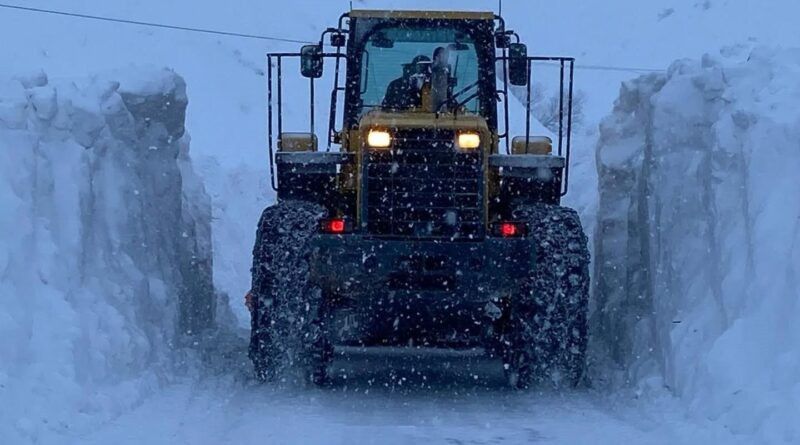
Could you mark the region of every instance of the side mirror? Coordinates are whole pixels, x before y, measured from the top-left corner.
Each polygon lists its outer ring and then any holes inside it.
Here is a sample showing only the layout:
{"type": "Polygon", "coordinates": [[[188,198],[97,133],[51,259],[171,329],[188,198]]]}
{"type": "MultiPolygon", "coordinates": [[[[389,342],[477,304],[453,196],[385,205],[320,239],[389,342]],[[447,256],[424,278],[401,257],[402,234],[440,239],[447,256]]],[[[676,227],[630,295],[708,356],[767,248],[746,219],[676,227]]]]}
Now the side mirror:
{"type": "Polygon", "coordinates": [[[323,66],[322,49],[321,45],[306,45],[301,48],[301,75],[308,78],[321,78],[323,71],[323,66]]]}
{"type": "Polygon", "coordinates": [[[528,69],[527,48],[525,44],[519,43],[511,43],[509,46],[509,80],[512,85],[518,85],[516,86],[526,85],[528,81],[528,69]]]}

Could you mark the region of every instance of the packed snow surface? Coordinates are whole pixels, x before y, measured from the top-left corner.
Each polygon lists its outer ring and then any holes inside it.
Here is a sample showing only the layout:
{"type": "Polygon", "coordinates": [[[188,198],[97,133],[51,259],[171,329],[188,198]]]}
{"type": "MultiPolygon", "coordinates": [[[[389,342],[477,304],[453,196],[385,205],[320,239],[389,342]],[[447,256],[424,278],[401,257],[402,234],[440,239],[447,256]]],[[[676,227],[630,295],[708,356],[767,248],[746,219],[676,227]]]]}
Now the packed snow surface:
{"type": "Polygon", "coordinates": [[[209,199],[190,165],[183,119],[187,101],[183,79],[167,69],[128,72],[94,77],[80,81],[50,81],[44,73],[9,80],[0,84],[0,271],[0,441],[7,444],[34,443],[51,433],[74,431],[119,414],[163,382],[173,366],[180,334],[208,324],[212,301],[209,199]]]}
{"type": "Polygon", "coordinates": [[[632,443],[644,445],[696,444],[705,443],[748,444],[747,440],[734,439],[720,426],[687,422],[678,406],[667,398],[658,401],[616,397],[585,390],[515,392],[507,388],[500,364],[475,355],[401,348],[375,353],[350,350],[338,356],[331,367],[333,380],[329,388],[302,389],[277,385],[257,385],[238,374],[245,368],[226,367],[226,377],[172,386],[131,412],[90,433],[64,437],[69,441],[90,445],[182,444],[203,445],[255,443],[274,444],[389,444],[537,444],[632,443]]]}
{"type": "Polygon", "coordinates": [[[711,56],[675,62],[665,74],[648,75],[624,84],[612,114],[602,122],[597,154],[600,190],[595,256],[596,298],[596,341],[606,347],[604,351],[643,392],[663,384],[685,401],[692,415],[719,421],[735,433],[750,435],[770,443],[800,441],[800,328],[796,322],[800,316],[800,165],[800,50],[755,49],[744,63],[711,56]]]}

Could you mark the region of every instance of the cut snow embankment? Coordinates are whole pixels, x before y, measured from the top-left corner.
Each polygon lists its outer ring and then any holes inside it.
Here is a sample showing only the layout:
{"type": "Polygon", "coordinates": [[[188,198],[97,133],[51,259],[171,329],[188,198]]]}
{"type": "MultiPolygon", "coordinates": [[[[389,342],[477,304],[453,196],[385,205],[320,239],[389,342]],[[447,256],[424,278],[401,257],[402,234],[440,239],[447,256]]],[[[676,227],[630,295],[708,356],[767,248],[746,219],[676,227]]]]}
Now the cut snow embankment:
{"type": "Polygon", "coordinates": [[[707,56],[701,61],[678,61],[664,74],[648,75],[624,84],[612,114],[602,122],[597,154],[600,196],[595,244],[596,309],[594,319],[596,344],[624,371],[604,377],[629,379],[643,390],[664,384],[688,404],[693,417],[720,421],[735,433],[750,434],[770,443],[800,440],[800,257],[800,65],[800,51],[761,49],[754,51],[746,62],[736,63],[707,56]]]}
{"type": "MultiPolygon", "coordinates": [[[[243,302],[244,295],[249,291],[251,283],[250,270],[257,223],[264,208],[275,203],[275,194],[271,187],[268,166],[242,164],[235,167],[223,166],[216,158],[207,157],[199,159],[195,158],[195,165],[203,180],[212,202],[212,234],[214,258],[214,283],[217,290],[228,295],[230,312],[236,317],[226,325],[234,329],[238,328],[245,336],[249,336],[250,322],[250,315],[243,302]]],[[[243,339],[241,344],[246,344],[248,339],[243,339]]],[[[226,320],[219,320],[220,324],[225,324],[226,320]]]]}
{"type": "Polygon", "coordinates": [[[183,334],[207,324],[214,304],[211,278],[210,203],[190,164],[183,120],[187,103],[184,81],[170,70],[129,71],[117,75],[96,77],[83,82],[51,82],[42,74],[0,83],[0,316],[0,436],[5,444],[43,441],[52,432],[75,431],[120,413],[181,364],[176,354],[183,334]]]}

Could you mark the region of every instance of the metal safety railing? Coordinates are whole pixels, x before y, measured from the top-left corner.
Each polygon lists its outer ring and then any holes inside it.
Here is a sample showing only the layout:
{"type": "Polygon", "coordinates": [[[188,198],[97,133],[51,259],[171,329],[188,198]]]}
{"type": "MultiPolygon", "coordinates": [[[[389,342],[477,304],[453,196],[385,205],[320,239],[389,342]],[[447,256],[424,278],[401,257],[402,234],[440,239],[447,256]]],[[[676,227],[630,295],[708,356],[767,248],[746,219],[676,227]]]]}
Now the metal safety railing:
{"type": "MultiPolygon", "coordinates": [[[[573,118],[573,107],[575,58],[569,57],[529,56],[527,60],[526,105],[525,133],[526,141],[530,139],[531,117],[531,108],[533,76],[533,64],[539,62],[556,64],[559,69],[557,154],[565,158],[565,164],[561,195],[563,196],[568,192],[573,118]]],[[[504,102],[505,132],[499,136],[506,141],[506,154],[510,153],[509,115],[508,106],[508,72],[507,68],[509,57],[504,54],[496,59],[503,62],[503,90],[498,90],[498,94],[503,94],[504,102]]]]}
{"type": "MultiPolygon", "coordinates": [[[[301,53],[268,53],[267,58],[267,125],[270,175],[272,189],[277,191],[274,154],[281,144],[280,138],[283,131],[283,61],[287,58],[293,58],[300,59],[301,53]],[[277,125],[277,145],[274,145],[274,125],[277,125]]],[[[336,58],[336,68],[334,76],[334,84],[331,95],[331,103],[327,141],[327,150],[330,150],[335,130],[336,99],[338,92],[344,91],[344,87],[339,86],[339,59],[347,57],[339,51],[335,53],[322,53],[321,58],[336,58]]],[[[309,107],[310,111],[309,124],[309,132],[315,135],[315,82],[316,78],[309,78],[309,107]]]]}

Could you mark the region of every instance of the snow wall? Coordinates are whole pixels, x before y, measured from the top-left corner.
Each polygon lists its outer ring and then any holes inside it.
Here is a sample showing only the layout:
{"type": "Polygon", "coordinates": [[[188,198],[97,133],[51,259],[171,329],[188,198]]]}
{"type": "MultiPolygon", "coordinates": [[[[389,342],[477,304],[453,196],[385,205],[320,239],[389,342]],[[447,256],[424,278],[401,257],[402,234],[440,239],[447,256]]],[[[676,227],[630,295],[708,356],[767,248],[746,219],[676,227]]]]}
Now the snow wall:
{"type": "Polygon", "coordinates": [[[117,415],[187,362],[178,359],[185,335],[210,324],[214,293],[211,277],[210,204],[199,178],[194,175],[188,155],[189,140],[183,125],[187,101],[183,79],[169,70],[132,70],[79,82],[50,82],[44,73],[0,83],[0,269],[0,435],[2,443],[30,443],[45,440],[49,432],[79,431],[93,422],[117,415]]]}
{"type": "Polygon", "coordinates": [[[598,377],[617,383],[633,383],[640,393],[664,386],[684,400],[695,418],[720,421],[735,433],[754,434],[769,443],[800,440],[800,258],[800,106],[800,51],[760,48],[743,63],[706,56],[700,61],[678,61],[664,74],[647,75],[623,84],[612,114],[603,121],[597,149],[600,200],[595,238],[595,347],[607,358],[616,371],[598,377]]]}

